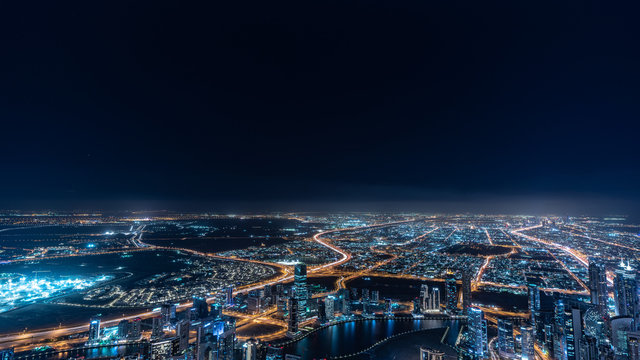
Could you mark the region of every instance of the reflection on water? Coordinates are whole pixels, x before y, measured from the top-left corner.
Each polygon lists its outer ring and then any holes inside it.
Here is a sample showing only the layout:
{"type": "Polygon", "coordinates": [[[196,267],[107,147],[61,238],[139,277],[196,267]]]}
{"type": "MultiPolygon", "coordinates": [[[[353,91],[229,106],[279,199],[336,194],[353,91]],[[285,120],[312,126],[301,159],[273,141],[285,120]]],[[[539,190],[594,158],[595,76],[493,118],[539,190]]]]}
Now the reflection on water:
{"type": "Polygon", "coordinates": [[[445,327],[451,327],[444,342],[454,345],[459,329],[458,321],[411,319],[404,320],[400,319],[376,319],[374,320],[357,321],[334,325],[318,331],[303,339],[286,347],[284,352],[302,355],[303,360],[349,354],[355,353],[371,346],[382,339],[411,330],[444,328],[442,332],[438,332],[439,336],[425,337],[424,344],[439,343],[445,327]]]}

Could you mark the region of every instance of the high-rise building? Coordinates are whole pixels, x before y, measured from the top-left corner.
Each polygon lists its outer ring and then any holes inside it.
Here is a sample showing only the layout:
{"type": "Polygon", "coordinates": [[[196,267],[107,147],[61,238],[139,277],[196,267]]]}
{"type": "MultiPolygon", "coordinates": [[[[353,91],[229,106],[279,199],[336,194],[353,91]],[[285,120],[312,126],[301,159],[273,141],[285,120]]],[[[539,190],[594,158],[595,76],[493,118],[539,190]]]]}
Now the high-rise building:
{"type": "Polygon", "coordinates": [[[640,360],[640,332],[627,332],[627,345],[628,343],[627,351],[628,355],[627,355],[629,360],[640,360]]]}
{"type": "Polygon", "coordinates": [[[589,287],[591,299],[591,303],[597,306],[603,316],[607,315],[608,286],[606,276],[606,270],[604,264],[595,261],[592,258],[589,262],[589,287]]]}
{"type": "Polygon", "coordinates": [[[374,303],[380,302],[379,301],[379,291],[377,290],[373,290],[371,293],[371,302],[374,303]]]}
{"type": "Polygon", "coordinates": [[[288,306],[288,322],[287,335],[290,337],[296,337],[299,333],[298,329],[299,321],[299,315],[300,313],[298,307],[298,299],[293,296],[289,299],[288,306]]]}
{"type": "Polygon", "coordinates": [[[528,287],[528,303],[529,309],[531,316],[531,323],[535,325],[535,315],[540,309],[540,291],[537,285],[531,283],[528,287]]]}
{"type": "Polygon", "coordinates": [[[142,319],[138,317],[134,319],[133,319],[130,325],[130,329],[129,334],[130,339],[135,340],[139,339],[142,335],[142,326],[141,328],[142,319]]]}
{"type": "Polygon", "coordinates": [[[600,359],[598,347],[598,342],[596,337],[585,335],[581,342],[581,360],[598,360],[600,359]]]}
{"type": "Polygon", "coordinates": [[[472,281],[472,275],[470,271],[462,271],[462,294],[463,310],[464,314],[468,314],[468,309],[471,307],[472,301],[471,297],[472,293],[471,283],[472,281]]]}
{"type": "Polygon", "coordinates": [[[614,294],[616,313],[617,316],[632,316],[634,319],[634,330],[640,329],[640,307],[638,295],[638,283],[635,272],[628,265],[626,268],[617,270],[615,273],[616,275],[614,281],[614,294]]]}
{"type": "Polygon", "coordinates": [[[335,308],[334,303],[335,305],[335,297],[331,296],[327,296],[324,301],[325,307],[325,312],[326,320],[331,322],[334,318],[335,308]]]}
{"type": "Polygon", "coordinates": [[[420,350],[420,355],[419,359],[422,360],[443,360],[444,358],[444,352],[437,350],[421,347],[420,350]]]}
{"type": "Polygon", "coordinates": [[[566,321],[564,301],[560,300],[556,300],[554,308],[554,316],[553,339],[553,352],[555,360],[567,360],[566,353],[566,340],[565,331],[566,321]]]}
{"type": "Polygon", "coordinates": [[[626,358],[628,355],[628,334],[633,331],[633,318],[630,316],[617,316],[612,318],[610,322],[611,330],[611,345],[613,346],[616,358],[626,358]]]}
{"type": "Polygon", "coordinates": [[[14,348],[10,348],[8,349],[0,350],[0,360],[14,360],[14,348]]]}
{"type": "Polygon", "coordinates": [[[327,322],[326,305],[326,304],[325,300],[320,300],[318,303],[318,320],[320,324],[323,324],[327,322]]]}
{"type": "Polygon", "coordinates": [[[338,311],[342,313],[344,315],[349,315],[350,313],[350,295],[348,289],[344,288],[346,289],[340,289],[338,292],[338,311]]]}
{"type": "Polygon", "coordinates": [[[468,352],[475,358],[481,359],[488,355],[487,348],[487,325],[482,310],[472,307],[468,311],[468,323],[467,325],[468,329],[469,347],[468,352]]]}
{"type": "Polygon", "coordinates": [[[369,289],[365,288],[363,288],[362,291],[362,302],[369,302],[370,298],[370,293],[369,289]]]}
{"type": "Polygon", "coordinates": [[[259,342],[255,339],[249,339],[244,343],[243,346],[242,353],[243,351],[242,360],[258,360],[258,350],[259,342]]]}
{"type": "Polygon", "coordinates": [[[510,357],[514,356],[515,352],[515,345],[514,340],[513,325],[512,321],[505,319],[498,319],[497,325],[498,327],[498,347],[499,353],[501,357],[510,357]]]}
{"type": "Polygon", "coordinates": [[[534,328],[531,326],[523,326],[520,328],[521,338],[521,360],[535,360],[535,351],[534,347],[535,343],[535,337],[534,328]]]}
{"type": "Polygon", "coordinates": [[[201,297],[193,297],[193,303],[192,308],[194,313],[196,317],[195,319],[203,319],[208,317],[209,315],[209,306],[205,298],[201,297]]]}
{"type": "Polygon", "coordinates": [[[154,338],[159,338],[163,336],[164,332],[163,328],[164,326],[163,322],[163,317],[162,316],[158,316],[153,318],[152,319],[152,332],[151,337],[154,338]]]}
{"type": "Polygon", "coordinates": [[[90,342],[95,342],[99,340],[100,340],[100,328],[101,320],[99,316],[95,316],[90,319],[90,322],[88,340],[90,342]]]}
{"type": "Polygon", "coordinates": [[[446,275],[445,283],[446,301],[446,309],[447,313],[451,314],[455,314],[457,311],[457,306],[458,296],[456,284],[455,274],[449,271],[446,275]]]}
{"type": "Polygon", "coordinates": [[[229,307],[234,305],[233,298],[233,286],[229,286],[224,289],[225,298],[225,305],[229,307]]]}
{"type": "Polygon", "coordinates": [[[176,338],[166,339],[152,341],[150,345],[150,360],[161,360],[166,359],[172,355],[174,348],[176,338]]]}
{"type": "Polygon", "coordinates": [[[162,325],[169,325],[172,321],[176,319],[176,308],[175,304],[166,303],[161,305],[161,317],[162,325]]]}
{"type": "Polygon", "coordinates": [[[572,308],[567,311],[565,318],[565,332],[566,346],[567,360],[580,360],[581,352],[582,323],[582,313],[580,309],[576,308],[572,308]]]}
{"type": "Polygon", "coordinates": [[[179,340],[179,350],[180,352],[184,351],[188,348],[189,342],[190,325],[190,321],[186,320],[182,320],[184,321],[179,322],[176,329],[176,334],[179,340]]]}
{"type": "Polygon", "coordinates": [[[431,309],[433,310],[440,311],[440,302],[441,298],[440,293],[440,289],[437,287],[432,287],[431,290],[430,301],[431,299],[431,309]]]}
{"type": "Polygon", "coordinates": [[[297,300],[297,305],[298,317],[299,321],[303,321],[306,319],[307,311],[307,300],[309,299],[307,285],[307,268],[306,264],[301,263],[295,265],[294,272],[294,294],[291,296],[295,296],[297,300]]]}
{"type": "Polygon", "coordinates": [[[124,319],[118,323],[117,336],[119,340],[123,340],[127,339],[129,334],[130,328],[130,323],[128,320],[124,319]]]}

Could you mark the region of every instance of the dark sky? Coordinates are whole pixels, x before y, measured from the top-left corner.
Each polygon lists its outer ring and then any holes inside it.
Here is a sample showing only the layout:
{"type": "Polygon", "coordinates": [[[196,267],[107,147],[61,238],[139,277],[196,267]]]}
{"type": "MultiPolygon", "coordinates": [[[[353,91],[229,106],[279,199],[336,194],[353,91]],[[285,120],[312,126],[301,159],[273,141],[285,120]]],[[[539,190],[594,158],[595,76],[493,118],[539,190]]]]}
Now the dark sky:
{"type": "Polygon", "coordinates": [[[640,116],[640,33],[637,1],[447,1],[443,0],[371,1],[256,1],[196,2],[156,1],[8,1],[0,5],[2,37],[0,63],[0,161],[0,207],[148,206],[221,208],[230,206],[311,207],[315,204],[425,204],[455,203],[461,208],[501,209],[535,203],[546,211],[566,205],[625,211],[640,200],[639,122],[640,116]]]}

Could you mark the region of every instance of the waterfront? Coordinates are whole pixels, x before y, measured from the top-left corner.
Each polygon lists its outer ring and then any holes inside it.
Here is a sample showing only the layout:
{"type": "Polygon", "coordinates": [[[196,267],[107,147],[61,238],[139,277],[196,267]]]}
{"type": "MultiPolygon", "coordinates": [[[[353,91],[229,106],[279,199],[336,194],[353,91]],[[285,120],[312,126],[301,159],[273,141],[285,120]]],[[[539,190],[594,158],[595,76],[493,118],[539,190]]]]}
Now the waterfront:
{"type": "Polygon", "coordinates": [[[290,345],[285,346],[285,352],[301,355],[303,360],[310,360],[316,358],[326,358],[353,354],[372,346],[377,342],[391,336],[413,330],[428,329],[441,329],[441,332],[433,333],[426,333],[421,341],[426,345],[435,345],[440,344],[440,340],[447,327],[450,327],[444,342],[448,344],[454,344],[461,325],[458,321],[451,321],[420,319],[372,319],[370,320],[352,321],[334,325],[321,329],[290,345]]]}

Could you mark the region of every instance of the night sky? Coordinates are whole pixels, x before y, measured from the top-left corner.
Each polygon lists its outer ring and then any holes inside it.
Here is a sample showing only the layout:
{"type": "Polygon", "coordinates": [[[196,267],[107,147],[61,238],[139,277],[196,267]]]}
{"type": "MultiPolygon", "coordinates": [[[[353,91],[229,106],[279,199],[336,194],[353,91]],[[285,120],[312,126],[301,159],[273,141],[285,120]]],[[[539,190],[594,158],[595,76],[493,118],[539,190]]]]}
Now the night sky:
{"type": "Polygon", "coordinates": [[[156,1],[7,1],[1,5],[0,108],[1,130],[0,208],[91,208],[322,209],[420,209],[432,211],[605,212],[633,212],[640,201],[640,45],[638,1],[424,1],[238,1],[206,2],[156,1]]]}

